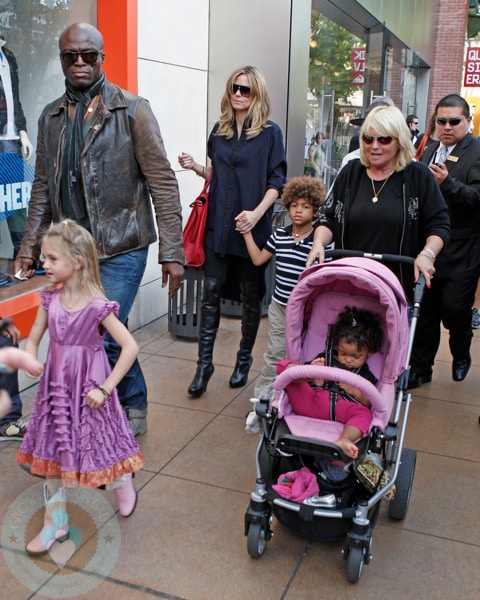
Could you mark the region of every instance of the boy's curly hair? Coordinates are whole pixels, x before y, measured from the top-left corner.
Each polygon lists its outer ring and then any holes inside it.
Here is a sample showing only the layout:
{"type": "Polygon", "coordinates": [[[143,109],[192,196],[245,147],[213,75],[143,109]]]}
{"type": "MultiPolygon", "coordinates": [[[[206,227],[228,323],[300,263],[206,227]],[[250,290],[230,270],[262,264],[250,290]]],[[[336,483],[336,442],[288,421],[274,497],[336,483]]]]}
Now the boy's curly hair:
{"type": "Polygon", "coordinates": [[[381,315],[364,309],[346,306],[344,310],[339,315],[333,331],[333,341],[335,346],[338,345],[339,340],[344,338],[350,344],[355,343],[360,351],[365,347],[371,353],[379,351],[383,342],[383,321],[381,315]]]}
{"type": "Polygon", "coordinates": [[[303,199],[306,200],[313,205],[315,211],[325,202],[326,192],[324,184],[320,179],[307,176],[299,176],[291,179],[284,187],[282,199],[284,207],[288,209],[291,203],[299,199],[303,199]]]}

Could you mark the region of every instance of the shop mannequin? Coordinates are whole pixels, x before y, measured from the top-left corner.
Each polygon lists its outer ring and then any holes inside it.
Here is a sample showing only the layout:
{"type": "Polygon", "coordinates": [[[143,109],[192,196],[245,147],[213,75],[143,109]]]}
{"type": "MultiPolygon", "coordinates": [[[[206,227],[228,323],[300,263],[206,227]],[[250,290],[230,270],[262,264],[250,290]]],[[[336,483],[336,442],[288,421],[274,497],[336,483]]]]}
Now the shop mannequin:
{"type": "Polygon", "coordinates": [[[5,47],[6,42],[2,35],[0,37],[0,77],[1,81],[0,98],[0,145],[3,146],[4,142],[16,142],[13,144],[8,144],[8,150],[1,146],[0,151],[8,151],[15,152],[27,161],[32,156],[33,150],[33,146],[28,137],[26,129],[26,121],[19,96],[18,66],[14,54],[5,47]]]}
{"type": "MultiPolygon", "coordinates": [[[[5,47],[6,40],[0,35],[0,153],[10,153],[22,159],[27,160],[32,156],[33,148],[26,131],[26,120],[20,100],[19,93],[18,67],[14,54],[5,47]]],[[[26,208],[15,211],[7,220],[15,255],[19,247],[22,238],[26,220],[26,208]]],[[[12,156],[12,160],[6,160],[0,163],[1,183],[23,181],[24,177],[22,162],[12,156]]],[[[0,273],[0,283],[7,277],[0,273]]]]}

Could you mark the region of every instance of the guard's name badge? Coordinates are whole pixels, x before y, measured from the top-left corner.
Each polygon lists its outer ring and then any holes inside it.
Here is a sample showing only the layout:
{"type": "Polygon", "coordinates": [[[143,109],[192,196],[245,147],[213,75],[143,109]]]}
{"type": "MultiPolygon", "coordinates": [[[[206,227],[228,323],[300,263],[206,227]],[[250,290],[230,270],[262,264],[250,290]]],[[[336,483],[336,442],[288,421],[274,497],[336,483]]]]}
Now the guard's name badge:
{"type": "Polygon", "coordinates": [[[456,156],[449,155],[446,160],[448,161],[457,162],[459,158],[460,157],[456,156]]]}

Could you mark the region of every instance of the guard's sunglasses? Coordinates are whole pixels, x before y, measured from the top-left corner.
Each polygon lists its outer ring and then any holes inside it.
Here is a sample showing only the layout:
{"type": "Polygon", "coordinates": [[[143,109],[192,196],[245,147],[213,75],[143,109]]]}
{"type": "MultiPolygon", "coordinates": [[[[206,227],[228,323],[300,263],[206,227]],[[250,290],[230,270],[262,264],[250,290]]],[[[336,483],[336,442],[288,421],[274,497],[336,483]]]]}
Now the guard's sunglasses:
{"type": "Polygon", "coordinates": [[[436,123],[441,126],[443,126],[447,125],[447,123],[451,126],[456,126],[460,124],[463,118],[464,117],[457,117],[455,118],[448,119],[444,118],[438,118],[436,119],[436,123]]]}

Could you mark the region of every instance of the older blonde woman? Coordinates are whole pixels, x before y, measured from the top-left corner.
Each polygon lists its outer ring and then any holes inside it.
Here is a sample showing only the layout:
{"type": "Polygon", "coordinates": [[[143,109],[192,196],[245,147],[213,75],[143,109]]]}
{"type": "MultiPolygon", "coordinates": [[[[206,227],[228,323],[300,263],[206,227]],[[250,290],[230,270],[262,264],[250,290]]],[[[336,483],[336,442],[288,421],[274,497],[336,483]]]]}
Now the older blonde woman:
{"type": "MultiPolygon", "coordinates": [[[[435,271],[434,260],[449,238],[450,224],[447,208],[437,183],[426,165],[413,161],[414,150],[409,129],[400,110],[393,106],[382,106],[372,110],[365,119],[360,132],[360,159],[350,161],[340,172],[327,199],[319,224],[315,232],[314,243],[307,262],[309,266],[317,257],[322,263],[325,256],[325,246],[333,242],[336,248],[383,254],[395,254],[415,258],[414,275],[415,281],[421,272],[425,277],[428,287],[435,271]]],[[[407,294],[411,293],[414,280],[409,266],[387,264],[399,277],[407,294]]]]}
{"type": "MultiPolygon", "coordinates": [[[[261,318],[261,300],[264,293],[264,266],[255,266],[250,259],[242,234],[251,231],[257,245],[262,248],[270,236],[273,205],[282,192],[286,175],[286,160],[281,129],[269,119],[270,103],[264,76],[256,67],[247,66],[235,70],[228,78],[221,104],[221,114],[210,135],[208,142],[208,152],[213,168],[205,240],[204,286],[201,309],[197,370],[188,391],[191,396],[198,397],[204,393],[214,370],[212,354],[219,323],[221,298],[242,299],[242,336],[234,370],[229,382],[232,389],[246,385],[252,360],[252,351],[261,318]]],[[[211,168],[199,164],[186,152],[178,157],[180,165],[207,179],[211,173],[211,168]]]]}

